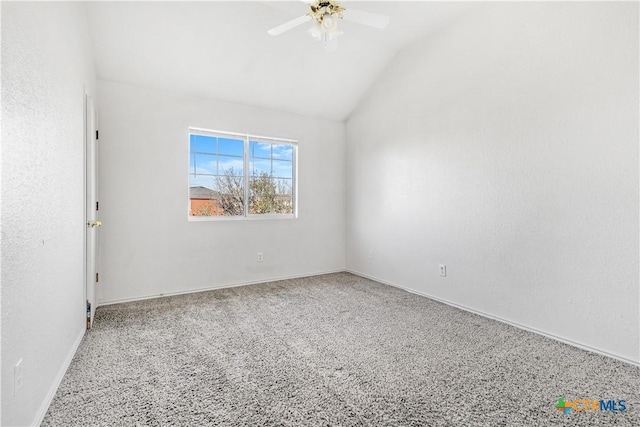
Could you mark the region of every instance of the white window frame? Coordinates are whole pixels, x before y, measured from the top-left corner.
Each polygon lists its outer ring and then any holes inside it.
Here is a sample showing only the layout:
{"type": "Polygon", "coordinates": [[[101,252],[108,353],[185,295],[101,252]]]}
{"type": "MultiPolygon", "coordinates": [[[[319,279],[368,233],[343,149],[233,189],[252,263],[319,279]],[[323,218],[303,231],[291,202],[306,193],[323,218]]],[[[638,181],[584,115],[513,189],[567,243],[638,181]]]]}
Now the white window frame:
{"type": "Polygon", "coordinates": [[[265,136],[225,131],[220,131],[194,127],[189,127],[187,142],[190,144],[190,135],[198,135],[218,137],[230,137],[236,139],[241,139],[244,141],[243,158],[244,202],[244,215],[236,215],[195,216],[189,215],[190,203],[190,198],[189,193],[191,170],[190,160],[191,154],[191,149],[189,144],[187,199],[187,216],[189,221],[197,222],[208,221],[226,221],[276,219],[298,219],[298,141],[291,139],[265,136]],[[249,143],[254,140],[263,141],[269,143],[276,144],[289,145],[293,147],[292,164],[292,196],[293,212],[289,214],[253,214],[249,213],[249,181],[250,177],[249,164],[249,143]]]}

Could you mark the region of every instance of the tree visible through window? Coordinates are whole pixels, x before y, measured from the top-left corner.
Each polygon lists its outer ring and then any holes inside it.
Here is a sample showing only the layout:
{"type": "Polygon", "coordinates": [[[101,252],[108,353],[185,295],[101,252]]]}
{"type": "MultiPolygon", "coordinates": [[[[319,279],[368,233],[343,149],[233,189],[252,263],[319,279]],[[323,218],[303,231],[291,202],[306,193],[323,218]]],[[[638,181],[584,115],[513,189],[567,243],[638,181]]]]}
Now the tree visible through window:
{"type": "Polygon", "coordinates": [[[189,207],[189,215],[203,217],[236,217],[256,215],[264,215],[293,216],[296,212],[295,199],[295,165],[297,144],[293,141],[282,140],[271,138],[247,136],[191,129],[190,136],[189,207]]]}

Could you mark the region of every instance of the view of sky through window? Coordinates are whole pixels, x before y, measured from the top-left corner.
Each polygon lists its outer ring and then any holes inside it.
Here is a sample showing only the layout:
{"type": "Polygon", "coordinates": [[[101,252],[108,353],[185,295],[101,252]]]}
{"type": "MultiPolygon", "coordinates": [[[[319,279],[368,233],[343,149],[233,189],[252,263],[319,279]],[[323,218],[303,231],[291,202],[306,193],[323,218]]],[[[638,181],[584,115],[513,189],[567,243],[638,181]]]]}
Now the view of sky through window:
{"type": "Polygon", "coordinates": [[[296,144],[239,136],[225,136],[205,133],[191,132],[189,158],[190,216],[242,216],[260,214],[290,214],[294,213],[295,163],[296,144]]]}

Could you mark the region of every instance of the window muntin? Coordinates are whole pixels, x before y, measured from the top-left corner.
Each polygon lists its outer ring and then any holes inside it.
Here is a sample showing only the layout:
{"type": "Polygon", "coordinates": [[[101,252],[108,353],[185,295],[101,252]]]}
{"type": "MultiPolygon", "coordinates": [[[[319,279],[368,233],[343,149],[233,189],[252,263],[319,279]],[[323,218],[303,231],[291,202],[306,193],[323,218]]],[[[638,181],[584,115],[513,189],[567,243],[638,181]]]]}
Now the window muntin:
{"type": "Polygon", "coordinates": [[[190,133],[189,196],[189,215],[190,219],[215,218],[269,217],[292,218],[296,213],[296,167],[297,141],[209,131],[191,128],[190,133]]]}

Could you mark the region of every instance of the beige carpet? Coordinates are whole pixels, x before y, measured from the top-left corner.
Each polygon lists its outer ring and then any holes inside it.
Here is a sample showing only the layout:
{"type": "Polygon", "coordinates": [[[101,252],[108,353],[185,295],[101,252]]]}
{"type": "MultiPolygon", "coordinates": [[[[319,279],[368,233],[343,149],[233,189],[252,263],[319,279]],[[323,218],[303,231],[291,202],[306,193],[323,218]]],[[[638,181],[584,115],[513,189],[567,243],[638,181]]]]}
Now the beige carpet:
{"type": "Polygon", "coordinates": [[[45,418],[44,426],[430,426],[484,426],[613,425],[640,426],[640,369],[414,295],[346,272],[102,307],[97,310],[94,328],[86,335],[45,418]],[[608,400],[625,401],[626,411],[560,411],[555,408],[559,398],[575,403],[579,399],[604,400],[604,409],[612,409],[608,400]]]}

